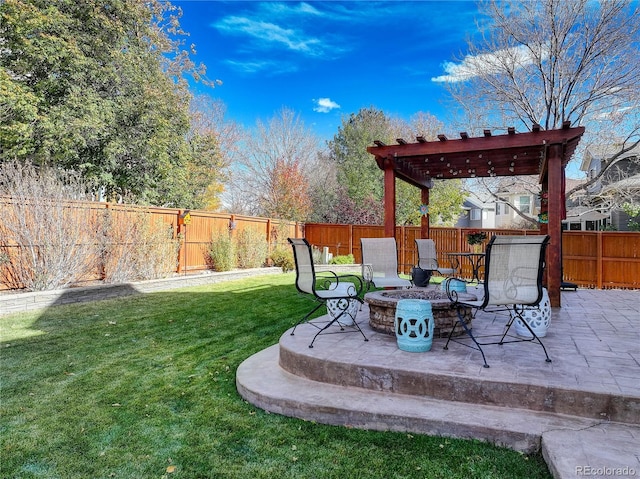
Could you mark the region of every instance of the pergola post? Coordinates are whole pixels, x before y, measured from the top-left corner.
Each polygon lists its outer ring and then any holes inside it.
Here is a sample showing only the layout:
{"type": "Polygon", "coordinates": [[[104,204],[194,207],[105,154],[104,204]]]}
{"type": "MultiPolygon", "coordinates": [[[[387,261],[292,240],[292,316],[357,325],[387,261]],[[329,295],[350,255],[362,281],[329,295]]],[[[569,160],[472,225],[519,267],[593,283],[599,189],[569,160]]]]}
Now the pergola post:
{"type": "Polygon", "coordinates": [[[396,196],[394,164],[393,160],[387,158],[384,162],[384,231],[385,237],[395,237],[396,209],[395,196],[396,196]]]}
{"type": "MultiPolygon", "coordinates": [[[[421,217],[421,238],[430,238],[430,215],[429,211],[421,217]]],[[[423,205],[429,206],[429,192],[430,192],[429,188],[421,188],[421,201],[423,205]]]]}
{"type": "Polygon", "coordinates": [[[550,237],[550,242],[547,251],[547,288],[551,305],[553,307],[561,307],[562,257],[561,251],[562,235],[561,225],[564,208],[563,185],[564,178],[562,160],[563,149],[561,144],[550,145],[547,151],[547,174],[546,174],[549,199],[548,204],[548,216],[547,233],[550,237]]]}

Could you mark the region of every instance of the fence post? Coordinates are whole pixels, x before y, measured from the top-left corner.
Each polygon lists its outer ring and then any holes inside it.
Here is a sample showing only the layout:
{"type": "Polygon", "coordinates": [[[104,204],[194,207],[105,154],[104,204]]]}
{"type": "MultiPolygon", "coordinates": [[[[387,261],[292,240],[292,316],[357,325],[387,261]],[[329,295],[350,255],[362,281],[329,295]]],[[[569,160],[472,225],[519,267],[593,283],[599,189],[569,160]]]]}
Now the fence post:
{"type": "Polygon", "coordinates": [[[597,241],[596,252],[596,263],[597,267],[596,278],[596,289],[603,289],[603,240],[602,231],[598,231],[596,234],[597,241]]]}
{"type": "Polygon", "coordinates": [[[401,224],[400,229],[400,235],[401,241],[400,245],[401,249],[401,254],[400,263],[402,267],[403,272],[406,272],[406,265],[408,264],[406,261],[407,252],[406,243],[406,235],[405,226],[401,224]]]}
{"type": "Polygon", "coordinates": [[[230,238],[234,238],[235,235],[235,231],[237,227],[236,218],[235,220],[235,215],[231,214],[230,217],[228,226],[229,234],[230,238]]]}
{"type": "Polygon", "coordinates": [[[177,231],[176,236],[179,241],[180,246],[178,252],[178,260],[177,273],[180,273],[187,270],[186,269],[185,259],[186,255],[186,226],[182,220],[184,212],[183,210],[179,210],[177,214],[177,231]]]}
{"type": "Polygon", "coordinates": [[[348,254],[353,254],[354,249],[353,248],[353,226],[351,223],[348,228],[348,239],[349,249],[348,254]]]}
{"type": "Polygon", "coordinates": [[[266,223],[266,230],[265,235],[267,243],[267,253],[266,264],[270,266],[271,264],[271,255],[272,251],[271,236],[271,219],[269,218],[266,223]]]}
{"type": "MultiPolygon", "coordinates": [[[[104,251],[100,254],[99,267],[99,278],[102,282],[106,279],[106,274],[105,255],[104,251]]],[[[108,218],[110,214],[109,207],[109,203],[105,203],[105,208],[102,219],[102,223],[103,231],[102,235],[105,235],[104,229],[108,223],[108,218]]]]}

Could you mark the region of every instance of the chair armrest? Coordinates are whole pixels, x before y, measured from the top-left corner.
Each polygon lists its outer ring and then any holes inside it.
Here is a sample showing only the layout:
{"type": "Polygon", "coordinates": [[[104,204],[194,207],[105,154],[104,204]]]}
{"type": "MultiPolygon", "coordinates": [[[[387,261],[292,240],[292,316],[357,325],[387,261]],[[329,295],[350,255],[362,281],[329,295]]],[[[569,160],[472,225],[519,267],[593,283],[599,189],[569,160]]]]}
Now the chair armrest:
{"type": "Polygon", "coordinates": [[[460,259],[458,256],[452,255],[448,255],[449,262],[451,269],[458,270],[460,267],[460,259]]]}
{"type": "Polygon", "coordinates": [[[353,284],[356,290],[356,296],[360,296],[363,291],[365,286],[363,281],[360,276],[352,274],[346,274],[338,276],[338,284],[349,283],[353,284]]]}
{"type": "Polygon", "coordinates": [[[450,278],[445,279],[442,284],[449,300],[454,304],[459,302],[459,295],[457,290],[452,289],[452,281],[460,282],[468,284],[471,284],[471,281],[467,281],[463,279],[457,278],[450,278]]]}
{"type": "Polygon", "coordinates": [[[324,271],[316,274],[316,283],[319,287],[316,289],[325,290],[331,290],[337,288],[342,284],[349,283],[353,285],[355,293],[352,297],[360,296],[364,288],[363,280],[358,275],[348,274],[339,275],[334,272],[329,270],[330,271],[324,271]]]}

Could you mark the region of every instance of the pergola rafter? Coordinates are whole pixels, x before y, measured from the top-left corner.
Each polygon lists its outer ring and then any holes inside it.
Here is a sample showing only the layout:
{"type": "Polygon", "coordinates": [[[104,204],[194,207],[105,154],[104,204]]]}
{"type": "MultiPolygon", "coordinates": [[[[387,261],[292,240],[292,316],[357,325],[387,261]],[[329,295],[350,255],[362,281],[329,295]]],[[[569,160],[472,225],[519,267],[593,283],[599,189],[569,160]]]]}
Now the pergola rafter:
{"type": "MultiPolygon", "coordinates": [[[[490,130],[484,130],[484,136],[472,138],[465,132],[460,133],[460,139],[449,139],[444,135],[438,135],[438,141],[427,141],[422,137],[416,137],[416,143],[409,143],[400,137],[395,145],[387,145],[379,141],[367,149],[375,158],[378,165],[384,172],[385,196],[384,200],[385,216],[385,236],[395,236],[395,179],[398,178],[421,189],[423,202],[428,205],[429,191],[433,179],[447,179],[504,176],[538,175],[543,189],[549,192],[548,214],[550,223],[541,225],[541,231],[551,236],[547,260],[547,285],[552,305],[560,307],[561,263],[561,222],[565,215],[564,198],[564,168],[571,158],[584,132],[584,127],[571,128],[569,122],[565,122],[560,130],[541,130],[540,125],[534,125],[531,132],[517,134],[514,128],[509,128],[507,134],[493,136],[490,130]]],[[[429,223],[427,214],[422,223],[422,237],[429,237],[429,223]]]]}

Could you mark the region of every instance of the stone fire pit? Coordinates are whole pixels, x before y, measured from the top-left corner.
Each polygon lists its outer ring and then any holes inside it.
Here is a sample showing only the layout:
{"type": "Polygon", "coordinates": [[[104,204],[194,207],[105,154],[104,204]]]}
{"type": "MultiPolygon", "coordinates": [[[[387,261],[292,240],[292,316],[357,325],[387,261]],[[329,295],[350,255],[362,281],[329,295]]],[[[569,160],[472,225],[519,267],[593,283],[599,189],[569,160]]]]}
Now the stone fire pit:
{"type": "MultiPolygon", "coordinates": [[[[397,303],[402,299],[423,299],[431,302],[434,319],[434,338],[446,338],[453,327],[454,329],[453,335],[457,336],[464,333],[462,326],[456,325],[457,317],[456,310],[450,307],[451,303],[445,292],[431,289],[411,289],[409,290],[389,290],[372,292],[365,294],[364,301],[368,303],[370,311],[370,326],[376,331],[395,335],[394,328],[394,322],[397,303]]],[[[467,325],[471,323],[472,315],[471,308],[465,308],[464,318],[467,325]]],[[[458,293],[459,298],[467,300],[476,300],[477,296],[466,293],[458,293]]]]}

